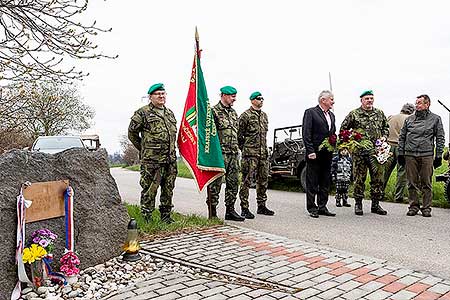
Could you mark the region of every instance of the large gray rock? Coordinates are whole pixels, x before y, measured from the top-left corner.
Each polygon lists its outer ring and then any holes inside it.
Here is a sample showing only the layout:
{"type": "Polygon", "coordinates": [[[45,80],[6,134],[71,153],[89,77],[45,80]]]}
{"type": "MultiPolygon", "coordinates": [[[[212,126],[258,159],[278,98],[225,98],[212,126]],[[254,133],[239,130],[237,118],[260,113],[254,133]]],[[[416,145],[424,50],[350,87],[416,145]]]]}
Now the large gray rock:
{"type": "MultiPolygon", "coordinates": [[[[120,255],[122,246],[126,238],[127,226],[129,218],[126,209],[120,198],[116,183],[110,173],[107,161],[107,154],[105,150],[101,150],[94,152],[88,152],[81,149],[71,149],[54,155],[20,150],[14,150],[0,156],[0,239],[1,243],[0,258],[0,299],[8,299],[17,279],[15,263],[16,229],[17,224],[16,211],[16,198],[20,191],[21,184],[27,181],[34,182],[40,182],[69,179],[74,191],[74,233],[75,249],[81,261],[81,268],[92,266],[103,262],[113,257],[120,255]]],[[[27,239],[35,229],[47,228],[59,235],[56,242],[55,261],[59,259],[62,255],[65,243],[64,217],[56,218],[27,224],[26,229],[27,239]]]]}

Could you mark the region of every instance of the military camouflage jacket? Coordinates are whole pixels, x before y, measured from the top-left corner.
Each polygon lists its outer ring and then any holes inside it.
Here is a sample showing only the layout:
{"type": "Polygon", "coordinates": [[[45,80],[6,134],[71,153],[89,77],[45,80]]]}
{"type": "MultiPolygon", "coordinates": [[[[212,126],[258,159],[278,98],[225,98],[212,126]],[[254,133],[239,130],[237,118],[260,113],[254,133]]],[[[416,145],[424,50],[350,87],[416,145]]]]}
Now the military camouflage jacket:
{"type": "Polygon", "coordinates": [[[231,107],[226,107],[220,102],[212,108],[212,109],[216,126],[219,136],[222,152],[222,153],[229,154],[227,153],[237,154],[239,149],[238,146],[237,136],[238,126],[238,117],[236,111],[231,107]]]}
{"type": "Polygon", "coordinates": [[[267,144],[268,118],[266,113],[260,110],[255,110],[252,106],[251,108],[242,113],[239,118],[238,139],[239,148],[241,149],[243,157],[249,156],[258,157],[264,159],[268,156],[267,144]]]}
{"type": "Polygon", "coordinates": [[[140,152],[141,164],[164,163],[172,162],[176,161],[176,154],[175,150],[177,129],[175,116],[171,110],[165,107],[164,108],[164,115],[157,111],[152,103],[148,105],[144,106],[136,111],[132,117],[129,125],[128,134],[129,139],[132,143],[140,152]]]}
{"type": "Polygon", "coordinates": [[[359,107],[348,114],[342,123],[340,130],[351,130],[349,129],[357,130],[361,130],[365,137],[374,142],[381,137],[388,137],[389,133],[389,127],[387,119],[382,110],[375,108],[371,110],[367,111],[359,107]]]}

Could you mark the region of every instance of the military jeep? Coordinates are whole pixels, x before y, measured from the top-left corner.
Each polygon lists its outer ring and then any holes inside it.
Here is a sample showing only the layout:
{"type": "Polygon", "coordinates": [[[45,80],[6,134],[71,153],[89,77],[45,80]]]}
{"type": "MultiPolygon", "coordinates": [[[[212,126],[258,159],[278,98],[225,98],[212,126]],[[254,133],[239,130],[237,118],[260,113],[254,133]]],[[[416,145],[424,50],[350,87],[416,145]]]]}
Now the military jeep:
{"type": "Polygon", "coordinates": [[[269,176],[273,179],[279,178],[294,177],[299,178],[302,189],[305,191],[306,187],[306,172],[305,149],[302,137],[302,130],[301,125],[294,125],[296,126],[283,127],[274,129],[274,135],[273,146],[269,148],[269,176]]]}

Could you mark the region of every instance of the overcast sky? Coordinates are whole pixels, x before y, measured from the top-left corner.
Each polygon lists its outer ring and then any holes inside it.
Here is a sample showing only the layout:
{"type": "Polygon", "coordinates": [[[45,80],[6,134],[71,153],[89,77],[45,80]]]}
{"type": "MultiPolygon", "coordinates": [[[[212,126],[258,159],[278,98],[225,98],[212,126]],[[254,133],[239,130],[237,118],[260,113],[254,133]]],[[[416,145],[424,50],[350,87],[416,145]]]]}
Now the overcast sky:
{"type": "Polygon", "coordinates": [[[179,125],[186,98],[194,50],[194,30],[198,26],[202,56],[202,66],[211,105],[219,102],[219,88],[225,85],[233,85],[238,91],[235,108],[239,115],[250,106],[249,95],[258,89],[265,98],[263,109],[269,114],[269,131],[277,127],[300,124],[305,108],[317,105],[317,97],[321,90],[329,88],[328,73],[331,72],[338,128],[348,111],[360,106],[359,94],[364,90],[373,89],[375,97],[375,106],[383,110],[387,116],[398,113],[405,102],[414,102],[417,95],[426,93],[432,98],[431,110],[441,115],[448,136],[448,112],[437,103],[438,98],[450,107],[448,92],[450,84],[450,1],[380,1],[376,0],[270,1],[181,1],[107,0],[109,1],[90,1],[86,17],[105,28],[112,27],[112,32],[101,35],[98,40],[99,47],[109,54],[118,54],[120,58],[113,60],[98,60],[76,63],[91,74],[80,85],[84,101],[96,110],[95,125],[87,133],[99,133],[103,147],[112,153],[120,150],[119,141],[121,135],[125,135],[133,112],[148,102],[145,96],[149,86],[159,82],[164,83],[168,94],[166,105],[174,111],[179,125]]]}

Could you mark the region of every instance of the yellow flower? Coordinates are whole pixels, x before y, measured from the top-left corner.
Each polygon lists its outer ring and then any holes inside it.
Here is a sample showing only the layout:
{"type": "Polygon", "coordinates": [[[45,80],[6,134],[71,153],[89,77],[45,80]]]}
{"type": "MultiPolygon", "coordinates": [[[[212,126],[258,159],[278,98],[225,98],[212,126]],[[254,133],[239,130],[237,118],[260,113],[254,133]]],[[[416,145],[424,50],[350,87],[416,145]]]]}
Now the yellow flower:
{"type": "Polygon", "coordinates": [[[39,260],[44,257],[47,253],[47,252],[43,247],[36,244],[32,244],[31,246],[31,250],[34,254],[36,260],[39,260]]]}
{"type": "Polygon", "coordinates": [[[28,263],[30,264],[34,262],[35,260],[35,259],[30,250],[30,248],[26,248],[23,250],[23,254],[22,259],[24,263],[28,263]]]}
{"type": "Polygon", "coordinates": [[[39,260],[43,258],[47,253],[45,249],[43,247],[36,244],[32,244],[31,246],[24,249],[23,251],[23,255],[22,259],[24,263],[32,263],[36,260],[39,260]]]}

